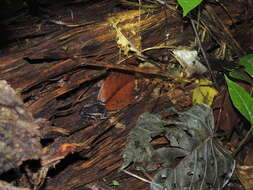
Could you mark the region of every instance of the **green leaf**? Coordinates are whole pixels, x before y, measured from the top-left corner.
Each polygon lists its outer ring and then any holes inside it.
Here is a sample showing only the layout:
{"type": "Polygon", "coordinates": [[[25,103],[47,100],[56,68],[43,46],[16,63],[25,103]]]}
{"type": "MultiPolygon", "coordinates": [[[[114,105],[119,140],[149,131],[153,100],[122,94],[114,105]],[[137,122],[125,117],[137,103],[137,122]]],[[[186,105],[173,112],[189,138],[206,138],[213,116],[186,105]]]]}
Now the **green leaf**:
{"type": "Polygon", "coordinates": [[[253,54],[248,54],[250,55],[247,55],[241,58],[240,60],[240,64],[244,66],[245,67],[245,71],[252,77],[253,77],[253,54]]]}
{"type": "Polygon", "coordinates": [[[229,79],[225,74],[225,77],[227,84],[230,96],[234,105],[247,120],[252,124],[253,124],[253,99],[247,91],[237,84],[229,79]]]}
{"type": "Polygon", "coordinates": [[[189,12],[200,4],[203,0],[178,0],[179,5],[183,8],[183,16],[186,16],[189,12]]]}
{"type": "Polygon", "coordinates": [[[243,81],[250,82],[248,78],[247,78],[243,75],[241,74],[236,71],[231,71],[229,74],[229,76],[235,79],[242,80],[243,81]]]}

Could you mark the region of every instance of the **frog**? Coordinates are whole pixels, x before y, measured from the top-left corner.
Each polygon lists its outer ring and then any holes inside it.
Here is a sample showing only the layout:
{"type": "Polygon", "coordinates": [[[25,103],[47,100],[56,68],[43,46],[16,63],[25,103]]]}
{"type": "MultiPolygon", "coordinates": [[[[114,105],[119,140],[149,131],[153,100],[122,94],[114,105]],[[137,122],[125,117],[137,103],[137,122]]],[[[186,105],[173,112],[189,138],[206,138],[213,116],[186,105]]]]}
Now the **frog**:
{"type": "Polygon", "coordinates": [[[82,120],[89,123],[95,123],[100,120],[108,118],[107,117],[107,112],[105,108],[105,103],[103,102],[95,102],[97,103],[88,104],[84,105],[81,109],[79,114],[82,120]]]}

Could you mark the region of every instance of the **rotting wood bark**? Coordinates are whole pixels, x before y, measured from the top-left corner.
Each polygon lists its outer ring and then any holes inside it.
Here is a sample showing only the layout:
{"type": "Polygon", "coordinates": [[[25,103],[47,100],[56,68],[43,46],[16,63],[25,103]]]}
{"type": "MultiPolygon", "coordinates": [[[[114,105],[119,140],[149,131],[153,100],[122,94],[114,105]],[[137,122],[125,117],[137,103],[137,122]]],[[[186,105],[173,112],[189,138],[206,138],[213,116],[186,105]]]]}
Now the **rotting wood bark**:
{"type": "MultiPolygon", "coordinates": [[[[95,97],[99,86],[92,88],[100,78],[104,78],[106,70],[111,69],[127,70],[156,75],[153,69],[152,73],[123,65],[115,65],[119,60],[119,50],[116,40],[116,34],[106,18],[119,14],[132,14],[134,11],[119,11],[119,13],[112,13],[113,8],[119,4],[115,1],[107,0],[82,8],[78,13],[83,12],[83,23],[87,21],[87,25],[76,27],[65,27],[52,24],[41,24],[41,30],[37,30],[39,26],[35,25],[30,30],[29,34],[18,35],[13,32],[13,37],[28,38],[30,34],[38,36],[31,40],[29,46],[24,46],[18,50],[14,47],[11,53],[0,58],[0,77],[6,80],[15,88],[20,90],[28,108],[35,116],[49,118],[54,125],[68,130],[70,135],[62,137],[56,136],[55,142],[51,145],[55,151],[65,142],[78,143],[84,145],[78,149],[80,159],[72,160],[66,167],[60,164],[56,168],[63,167],[62,171],[53,173],[45,186],[45,190],[73,190],[85,188],[87,184],[94,182],[117,171],[121,163],[120,154],[129,130],[134,124],[140,114],[146,111],[152,111],[155,101],[142,101],[130,108],[131,112],[127,109],[114,115],[114,121],[106,121],[87,126],[80,118],[79,113],[82,104],[86,104],[91,95],[95,97]],[[71,111],[59,116],[60,108],[65,112],[69,107],[71,111]],[[115,123],[122,123],[123,128],[114,128],[115,123]],[[99,15],[92,16],[98,11],[99,15]]],[[[170,11],[166,20],[164,10],[157,10],[141,17],[141,28],[142,44],[143,48],[151,47],[159,44],[165,40],[166,36],[165,31],[169,34],[170,45],[187,45],[194,38],[190,27],[184,28],[182,20],[179,14],[170,11]]],[[[230,37],[222,38],[226,35],[219,36],[219,31],[214,30],[213,24],[211,31],[215,34],[214,39],[230,43],[230,37]]],[[[222,21],[228,26],[232,25],[229,18],[225,16],[221,9],[217,9],[217,14],[222,17],[222,21]]],[[[127,19],[118,24],[122,26],[126,23],[138,23],[138,13],[131,19],[127,19]]],[[[231,9],[230,14],[236,22],[241,10],[231,9]]],[[[216,21],[208,19],[204,21],[207,25],[216,21]]],[[[67,23],[72,22],[67,16],[62,19],[67,23]]],[[[158,74],[166,77],[166,73],[158,72],[158,74]]],[[[234,41],[230,48],[236,48],[234,41]]],[[[148,185],[140,183],[140,188],[148,185]]]]}

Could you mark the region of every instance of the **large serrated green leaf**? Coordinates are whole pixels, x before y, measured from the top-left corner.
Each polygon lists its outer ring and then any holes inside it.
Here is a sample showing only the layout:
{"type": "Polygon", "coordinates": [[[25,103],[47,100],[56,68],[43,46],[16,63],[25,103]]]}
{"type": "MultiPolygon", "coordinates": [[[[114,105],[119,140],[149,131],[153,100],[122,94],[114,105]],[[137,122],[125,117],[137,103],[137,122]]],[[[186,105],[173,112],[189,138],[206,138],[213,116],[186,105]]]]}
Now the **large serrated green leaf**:
{"type": "Polygon", "coordinates": [[[250,55],[247,55],[241,58],[240,60],[240,64],[244,66],[246,72],[252,77],[253,77],[253,54],[248,54],[250,55]]]}
{"type": "Polygon", "coordinates": [[[234,105],[247,120],[252,124],[253,124],[253,99],[247,91],[237,84],[229,79],[227,76],[225,76],[230,96],[234,105]]]}
{"type": "Polygon", "coordinates": [[[178,0],[179,5],[183,8],[183,16],[185,16],[192,10],[200,4],[203,0],[178,0]]]}

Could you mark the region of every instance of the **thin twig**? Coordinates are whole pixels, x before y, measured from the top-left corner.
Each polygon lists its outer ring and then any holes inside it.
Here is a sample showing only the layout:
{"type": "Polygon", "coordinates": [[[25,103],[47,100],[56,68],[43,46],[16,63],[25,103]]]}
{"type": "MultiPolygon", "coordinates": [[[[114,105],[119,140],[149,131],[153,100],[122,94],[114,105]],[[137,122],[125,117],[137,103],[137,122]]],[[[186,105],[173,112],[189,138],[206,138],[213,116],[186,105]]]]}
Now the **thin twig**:
{"type": "Polygon", "coordinates": [[[151,181],[150,181],[135,174],[126,170],[122,170],[123,172],[129,175],[138,179],[147,183],[151,184],[151,181]]]}
{"type": "Polygon", "coordinates": [[[214,82],[214,86],[217,88],[218,88],[218,84],[213,73],[208,59],[204,49],[200,40],[200,38],[197,30],[193,19],[190,18],[191,23],[195,34],[195,36],[199,45],[199,47],[203,56],[204,60],[206,63],[206,65],[211,75],[212,81],[214,82]]]}
{"type": "Polygon", "coordinates": [[[236,149],[233,153],[234,154],[232,154],[234,158],[240,151],[242,147],[248,140],[251,136],[253,126],[251,126],[251,127],[244,138],[243,139],[240,143],[236,149]]]}
{"type": "Polygon", "coordinates": [[[71,23],[67,23],[60,20],[49,20],[49,22],[59,25],[60,25],[68,27],[77,27],[89,25],[95,23],[92,21],[88,21],[81,23],[75,24],[71,23]]]}

